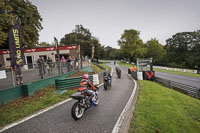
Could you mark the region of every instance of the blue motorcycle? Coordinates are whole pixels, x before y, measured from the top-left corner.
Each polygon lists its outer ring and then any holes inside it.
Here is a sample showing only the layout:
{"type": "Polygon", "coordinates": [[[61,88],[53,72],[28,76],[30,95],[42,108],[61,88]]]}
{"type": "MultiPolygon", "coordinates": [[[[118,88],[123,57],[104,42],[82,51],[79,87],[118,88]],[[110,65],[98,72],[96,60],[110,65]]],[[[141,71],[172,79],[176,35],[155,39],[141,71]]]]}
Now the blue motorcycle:
{"type": "Polygon", "coordinates": [[[78,120],[82,117],[84,112],[88,109],[94,106],[97,106],[99,103],[99,89],[96,85],[95,88],[96,86],[96,92],[95,90],[94,95],[91,99],[91,96],[88,96],[88,93],[94,93],[89,91],[91,90],[86,90],[78,92],[75,93],[70,96],[72,98],[76,100],[79,100],[75,103],[74,103],[72,107],[71,112],[72,117],[76,120],[78,120]]]}

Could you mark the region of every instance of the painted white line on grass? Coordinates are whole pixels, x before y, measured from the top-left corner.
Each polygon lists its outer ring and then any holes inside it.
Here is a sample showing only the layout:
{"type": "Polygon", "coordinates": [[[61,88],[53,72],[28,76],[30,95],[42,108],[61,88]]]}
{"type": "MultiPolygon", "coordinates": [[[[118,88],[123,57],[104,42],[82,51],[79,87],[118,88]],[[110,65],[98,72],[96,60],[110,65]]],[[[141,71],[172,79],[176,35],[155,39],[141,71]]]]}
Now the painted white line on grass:
{"type": "Polygon", "coordinates": [[[112,133],[118,133],[120,129],[120,127],[121,127],[124,120],[126,114],[128,110],[135,95],[136,90],[137,86],[137,84],[135,80],[129,75],[128,75],[133,81],[135,84],[134,88],[130,97],[125,107],[119,117],[112,131],[112,133]]]}
{"type": "MultiPolygon", "coordinates": [[[[3,127],[1,130],[0,128],[0,133],[6,130],[15,126],[28,120],[39,115],[48,111],[56,107],[68,102],[72,100],[72,98],[69,98],[65,100],[54,105],[42,110],[38,112],[33,114],[33,115],[26,117],[21,120],[19,120],[6,126],[7,127],[3,127]]],[[[99,87],[103,85],[103,83],[102,83],[97,86],[98,87],[99,87]]]]}

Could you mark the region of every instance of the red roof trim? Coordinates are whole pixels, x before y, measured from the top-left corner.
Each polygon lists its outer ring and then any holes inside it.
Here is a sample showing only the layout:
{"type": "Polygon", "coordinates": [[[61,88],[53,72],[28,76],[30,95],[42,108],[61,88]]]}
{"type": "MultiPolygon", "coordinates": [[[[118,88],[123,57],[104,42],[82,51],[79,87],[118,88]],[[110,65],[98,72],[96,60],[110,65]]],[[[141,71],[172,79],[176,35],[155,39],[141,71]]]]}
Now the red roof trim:
{"type": "MultiPolygon", "coordinates": [[[[49,51],[56,51],[56,47],[41,47],[43,48],[38,48],[28,49],[24,49],[24,53],[36,52],[49,51]]],[[[77,45],[73,45],[71,46],[59,46],[59,50],[65,50],[78,49],[78,46],[77,45]]],[[[0,54],[9,54],[9,50],[7,50],[3,49],[5,50],[0,50],[0,54]]]]}

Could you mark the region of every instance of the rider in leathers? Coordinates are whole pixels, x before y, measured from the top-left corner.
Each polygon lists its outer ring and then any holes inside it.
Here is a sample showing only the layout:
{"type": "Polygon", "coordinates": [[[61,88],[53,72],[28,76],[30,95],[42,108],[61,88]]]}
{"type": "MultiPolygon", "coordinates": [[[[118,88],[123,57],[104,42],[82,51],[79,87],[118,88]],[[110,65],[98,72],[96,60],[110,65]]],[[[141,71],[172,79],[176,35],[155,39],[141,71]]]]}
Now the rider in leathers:
{"type": "Polygon", "coordinates": [[[79,88],[79,92],[80,91],[84,93],[88,95],[86,96],[89,96],[89,98],[88,102],[92,100],[92,99],[95,95],[96,88],[93,86],[89,79],[89,78],[88,74],[84,74],[83,77],[83,78],[80,82],[80,86],[82,87],[79,88]]]}

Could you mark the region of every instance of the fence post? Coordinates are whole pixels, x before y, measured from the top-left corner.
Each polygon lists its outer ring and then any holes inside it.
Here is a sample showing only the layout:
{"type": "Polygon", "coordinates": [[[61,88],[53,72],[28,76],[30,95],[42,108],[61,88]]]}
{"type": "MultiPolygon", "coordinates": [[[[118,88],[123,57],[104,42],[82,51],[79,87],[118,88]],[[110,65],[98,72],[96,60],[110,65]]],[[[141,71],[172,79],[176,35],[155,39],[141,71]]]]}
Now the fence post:
{"type": "Polygon", "coordinates": [[[200,89],[199,87],[198,95],[198,99],[200,99],[200,89]]]}
{"type": "Polygon", "coordinates": [[[168,80],[168,84],[170,89],[172,89],[170,80],[168,80]]]}

